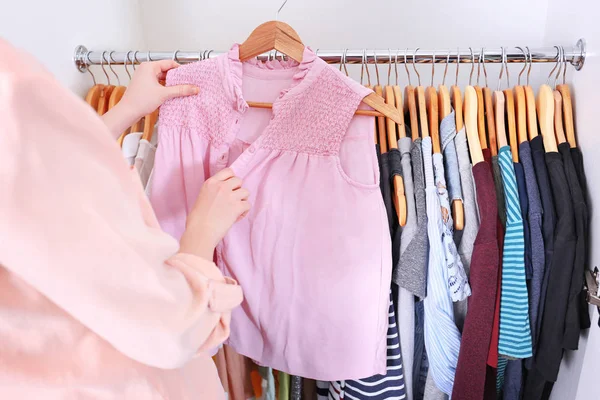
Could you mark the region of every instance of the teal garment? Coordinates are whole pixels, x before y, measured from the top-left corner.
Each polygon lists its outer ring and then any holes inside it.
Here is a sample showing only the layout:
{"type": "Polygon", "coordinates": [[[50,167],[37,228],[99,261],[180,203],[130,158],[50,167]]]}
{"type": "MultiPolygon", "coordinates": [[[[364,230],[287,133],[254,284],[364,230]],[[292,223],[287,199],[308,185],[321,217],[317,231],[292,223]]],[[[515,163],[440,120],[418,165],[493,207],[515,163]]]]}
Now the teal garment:
{"type": "Polygon", "coordinates": [[[529,316],[529,306],[525,270],[525,252],[524,229],[519,199],[518,188],[511,153],[509,146],[503,146],[499,152],[498,159],[502,176],[506,210],[506,227],[502,263],[502,275],[499,344],[499,355],[514,359],[520,359],[532,357],[532,346],[529,316]]]}

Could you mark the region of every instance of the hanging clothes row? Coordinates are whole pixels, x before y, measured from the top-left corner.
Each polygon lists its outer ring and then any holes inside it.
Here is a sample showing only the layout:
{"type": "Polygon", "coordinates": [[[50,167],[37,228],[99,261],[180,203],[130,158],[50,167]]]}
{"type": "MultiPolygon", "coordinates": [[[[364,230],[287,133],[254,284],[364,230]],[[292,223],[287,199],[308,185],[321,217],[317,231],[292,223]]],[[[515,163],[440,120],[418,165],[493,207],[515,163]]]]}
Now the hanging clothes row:
{"type": "MultiPolygon", "coordinates": [[[[199,95],[169,100],[161,108],[149,196],[162,229],[178,239],[184,230],[187,213],[205,180],[224,168],[231,168],[251,192],[252,209],[246,218],[236,223],[217,248],[214,260],[223,273],[241,283],[245,302],[232,313],[231,336],[215,357],[221,379],[231,398],[436,399],[546,399],[557,378],[563,351],[577,349],[580,332],[591,324],[582,292],[587,253],[588,216],[582,156],[575,142],[572,101],[565,80],[567,62],[561,49],[548,83],[563,74],[563,85],[541,85],[537,99],[528,81],[521,86],[521,76],[532,63],[531,54],[514,87],[510,86],[505,49],[497,90],[488,88],[485,67],[486,86],[458,87],[458,78],[449,90],[443,83],[414,87],[410,84],[403,90],[397,85],[364,87],[339,70],[323,62],[287,24],[272,21],[256,29],[287,33],[285,46],[275,43],[257,45],[254,34],[244,43],[215,58],[181,66],[167,73],[166,85],[192,84],[201,88],[199,95]],[[260,62],[255,56],[276,49],[288,57],[260,62]]],[[[124,136],[123,151],[136,137],[134,132],[124,136]]]]}

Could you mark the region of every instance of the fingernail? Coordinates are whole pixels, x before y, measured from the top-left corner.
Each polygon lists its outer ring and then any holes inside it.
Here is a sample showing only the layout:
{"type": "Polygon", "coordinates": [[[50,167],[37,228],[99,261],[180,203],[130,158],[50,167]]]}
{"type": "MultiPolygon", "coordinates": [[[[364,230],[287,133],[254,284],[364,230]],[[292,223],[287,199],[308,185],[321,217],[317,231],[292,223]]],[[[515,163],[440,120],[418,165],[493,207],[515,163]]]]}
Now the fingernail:
{"type": "Polygon", "coordinates": [[[192,91],[193,91],[193,94],[197,94],[199,93],[199,89],[198,87],[194,87],[192,91]]]}

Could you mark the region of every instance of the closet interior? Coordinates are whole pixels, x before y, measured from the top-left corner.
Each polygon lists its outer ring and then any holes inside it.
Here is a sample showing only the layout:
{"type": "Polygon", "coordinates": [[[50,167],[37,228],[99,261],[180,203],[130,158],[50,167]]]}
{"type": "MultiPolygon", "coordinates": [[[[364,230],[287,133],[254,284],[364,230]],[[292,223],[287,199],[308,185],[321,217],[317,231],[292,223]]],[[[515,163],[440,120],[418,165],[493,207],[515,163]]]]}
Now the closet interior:
{"type": "Polygon", "coordinates": [[[576,350],[582,330],[597,329],[587,310],[588,288],[597,282],[589,270],[589,201],[582,155],[574,122],[575,103],[568,77],[585,67],[586,45],[583,39],[570,46],[435,49],[312,50],[289,24],[272,20],[257,27],[244,42],[226,51],[118,51],[75,48],[74,62],[79,71],[89,73],[93,83],[84,99],[100,116],[119,103],[127,87],[114,68],[124,68],[128,78],[141,62],[172,59],[184,65],[167,73],[165,85],[188,83],[200,86],[200,94],[170,101],[123,132],[118,142],[129,164],[136,167],[163,229],[176,238],[182,234],[185,213],[204,179],[229,166],[251,187],[253,211],[236,225],[216,250],[215,261],[225,275],[234,277],[244,289],[245,301],[233,314],[231,338],[213,356],[223,385],[230,399],[519,399],[547,399],[557,378],[564,350],[576,350]],[[553,66],[542,85],[531,84],[532,65],[545,63],[553,66]],[[348,66],[361,68],[358,82],[348,76],[348,66]],[[428,66],[432,72],[428,83],[418,73],[428,66]],[[468,69],[468,80],[459,78],[459,70],[468,69]],[[497,74],[487,71],[490,64],[500,68],[497,74]],[[398,84],[403,74],[409,85],[398,84]]]}

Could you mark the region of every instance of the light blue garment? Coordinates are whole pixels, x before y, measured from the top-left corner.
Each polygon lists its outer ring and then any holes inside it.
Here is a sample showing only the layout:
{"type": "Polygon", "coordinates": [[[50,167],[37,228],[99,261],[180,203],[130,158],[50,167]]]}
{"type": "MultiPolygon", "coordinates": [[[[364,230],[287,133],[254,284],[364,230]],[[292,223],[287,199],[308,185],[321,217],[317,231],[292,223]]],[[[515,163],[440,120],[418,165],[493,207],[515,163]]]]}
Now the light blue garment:
{"type": "Polygon", "coordinates": [[[448,271],[442,238],[443,232],[443,224],[438,195],[435,184],[433,167],[431,138],[427,137],[422,139],[422,148],[426,187],[426,201],[428,221],[427,230],[430,244],[427,280],[427,295],[424,301],[425,318],[424,325],[424,335],[430,371],[438,388],[447,394],[451,396],[460,347],[461,336],[454,321],[452,300],[448,288],[448,271]]]}
{"type": "Polygon", "coordinates": [[[459,200],[463,200],[463,196],[459,170],[459,164],[455,142],[454,140],[457,134],[456,130],[455,115],[453,110],[449,115],[443,118],[440,124],[440,136],[442,152],[443,152],[445,173],[450,201],[459,200]]]}
{"type": "Polygon", "coordinates": [[[498,157],[503,183],[507,219],[503,253],[499,343],[499,355],[517,359],[526,358],[532,356],[532,346],[529,316],[529,309],[528,294],[526,284],[524,254],[525,248],[523,223],[522,219],[517,185],[510,147],[505,146],[500,149],[498,157]]]}
{"type": "Polygon", "coordinates": [[[433,163],[435,184],[440,205],[442,226],[442,241],[446,267],[448,275],[447,280],[451,298],[453,302],[462,301],[471,295],[471,289],[454,241],[453,238],[453,223],[445,178],[444,169],[443,157],[441,153],[437,153],[432,155],[433,163]]]}

